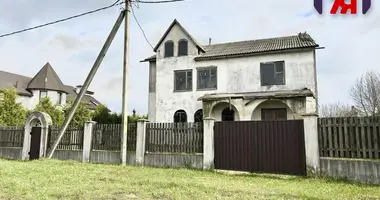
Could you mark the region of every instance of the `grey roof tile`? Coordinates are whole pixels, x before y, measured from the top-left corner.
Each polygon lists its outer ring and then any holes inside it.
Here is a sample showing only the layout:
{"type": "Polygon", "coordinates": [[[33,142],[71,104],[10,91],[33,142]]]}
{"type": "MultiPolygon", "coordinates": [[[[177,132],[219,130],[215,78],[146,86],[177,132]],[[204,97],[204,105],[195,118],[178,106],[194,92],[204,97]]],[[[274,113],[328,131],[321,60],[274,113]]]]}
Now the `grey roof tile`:
{"type": "Polygon", "coordinates": [[[64,87],[64,85],[50,64],[51,63],[46,63],[44,67],[35,75],[29,83],[27,87],[27,89],[52,90],[65,92],[64,87]]]}
{"type": "MultiPolygon", "coordinates": [[[[196,60],[200,60],[220,57],[227,56],[236,56],[250,54],[259,53],[263,53],[282,50],[286,50],[304,48],[310,48],[319,46],[312,38],[309,34],[305,32],[306,33],[300,33],[297,35],[269,38],[260,39],[243,41],[224,43],[203,46],[206,52],[194,58],[196,60]]],[[[145,61],[154,61],[156,56],[154,55],[144,60],[145,61]]]]}
{"type": "Polygon", "coordinates": [[[32,93],[26,89],[28,84],[31,79],[32,78],[16,74],[3,71],[0,71],[0,89],[11,88],[15,89],[16,91],[19,95],[28,96],[32,96],[32,93]]]}

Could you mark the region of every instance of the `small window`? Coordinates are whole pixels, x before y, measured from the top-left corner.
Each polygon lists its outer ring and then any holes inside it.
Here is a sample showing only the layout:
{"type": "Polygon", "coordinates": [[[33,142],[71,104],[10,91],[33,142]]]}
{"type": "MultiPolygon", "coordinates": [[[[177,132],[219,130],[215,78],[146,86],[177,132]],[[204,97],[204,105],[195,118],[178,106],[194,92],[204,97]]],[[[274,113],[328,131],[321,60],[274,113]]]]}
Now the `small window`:
{"type": "Polygon", "coordinates": [[[173,41],[169,41],[165,42],[165,46],[164,44],[165,49],[164,54],[165,52],[164,56],[165,58],[168,57],[173,57],[174,55],[174,45],[173,41]]]}
{"type": "Polygon", "coordinates": [[[284,85],[285,83],[285,76],[284,61],[279,61],[277,62],[261,63],[260,68],[261,80],[261,84],[262,86],[277,85],[284,85]]]}
{"type": "Polygon", "coordinates": [[[183,110],[177,110],[174,115],[174,123],[182,123],[187,122],[187,115],[185,111],[183,110]]]}
{"type": "Polygon", "coordinates": [[[174,91],[192,91],[192,70],[181,70],[179,71],[174,71],[174,91]]]}
{"type": "Polygon", "coordinates": [[[188,54],[188,41],[184,39],[181,39],[178,43],[178,56],[187,56],[188,54]]]}
{"type": "Polygon", "coordinates": [[[204,110],[200,109],[196,111],[194,115],[194,122],[203,122],[203,111],[204,110]]]}
{"type": "Polygon", "coordinates": [[[40,91],[40,99],[48,97],[47,96],[47,91],[40,91]]]}
{"type": "Polygon", "coordinates": [[[287,120],[287,112],[286,108],[267,108],[265,109],[261,109],[261,119],[264,120],[270,121],[279,120],[287,120]]]}
{"type": "Polygon", "coordinates": [[[57,98],[57,105],[61,105],[62,103],[62,93],[58,92],[57,95],[58,95],[57,98]]]}
{"type": "Polygon", "coordinates": [[[226,108],[222,111],[222,115],[221,117],[222,121],[234,121],[234,114],[235,114],[234,110],[231,109],[227,107],[228,108],[226,108]]]}
{"type": "Polygon", "coordinates": [[[198,69],[197,85],[197,89],[217,89],[217,68],[215,67],[212,67],[208,68],[198,69]]]}

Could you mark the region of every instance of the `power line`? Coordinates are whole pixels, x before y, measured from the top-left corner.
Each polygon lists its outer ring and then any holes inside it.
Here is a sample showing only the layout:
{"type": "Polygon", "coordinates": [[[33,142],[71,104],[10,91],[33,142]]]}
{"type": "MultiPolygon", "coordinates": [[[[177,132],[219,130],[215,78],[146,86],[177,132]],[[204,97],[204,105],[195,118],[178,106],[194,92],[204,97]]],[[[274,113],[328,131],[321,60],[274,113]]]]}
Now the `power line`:
{"type": "Polygon", "coordinates": [[[97,9],[87,12],[69,17],[55,21],[40,25],[24,29],[1,35],[0,34],[0,38],[6,37],[12,35],[13,35],[24,32],[40,28],[58,23],[70,20],[76,18],[80,17],[97,12],[104,10],[123,4],[125,2],[121,2],[119,3],[120,0],[118,0],[112,4],[108,6],[97,9]]]}
{"type": "Polygon", "coordinates": [[[142,32],[144,37],[147,42],[151,47],[153,50],[154,48],[152,44],[151,44],[146,35],[145,32],[139,22],[134,12],[133,6],[132,8],[132,13],[135,20],[141,31],[142,32]]]}
{"type": "Polygon", "coordinates": [[[170,3],[177,2],[186,1],[184,0],[164,0],[152,1],[138,0],[134,0],[140,3],[152,3],[150,4],[159,3],[170,3]]]}

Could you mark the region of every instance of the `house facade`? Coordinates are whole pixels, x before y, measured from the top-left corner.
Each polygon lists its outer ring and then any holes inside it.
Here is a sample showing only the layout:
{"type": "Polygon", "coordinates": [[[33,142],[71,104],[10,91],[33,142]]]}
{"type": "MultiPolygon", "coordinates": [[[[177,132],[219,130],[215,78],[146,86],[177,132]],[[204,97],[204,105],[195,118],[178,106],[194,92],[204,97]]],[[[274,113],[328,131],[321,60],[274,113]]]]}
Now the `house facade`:
{"type": "MultiPolygon", "coordinates": [[[[56,105],[61,106],[65,105],[69,100],[75,100],[80,91],[81,86],[77,86],[75,87],[63,84],[59,77],[50,64],[51,63],[46,63],[37,74],[33,78],[8,72],[0,71],[0,89],[15,89],[18,94],[18,98],[17,101],[21,103],[26,108],[30,110],[34,109],[38,104],[42,98],[48,97],[52,103],[56,105]]],[[[82,100],[82,101],[87,103],[88,107],[94,111],[101,103],[93,97],[94,92],[87,91],[82,100]]],[[[1,93],[0,98],[2,98],[1,93]]]]}
{"type": "Polygon", "coordinates": [[[315,52],[319,45],[315,43],[311,36],[305,32],[290,36],[217,44],[200,45],[178,21],[174,20],[154,49],[156,54],[140,62],[149,62],[149,97],[148,120],[152,122],[194,122],[201,121],[205,117],[212,117],[219,121],[256,120],[296,119],[305,114],[317,114],[318,95],[315,52]]]}

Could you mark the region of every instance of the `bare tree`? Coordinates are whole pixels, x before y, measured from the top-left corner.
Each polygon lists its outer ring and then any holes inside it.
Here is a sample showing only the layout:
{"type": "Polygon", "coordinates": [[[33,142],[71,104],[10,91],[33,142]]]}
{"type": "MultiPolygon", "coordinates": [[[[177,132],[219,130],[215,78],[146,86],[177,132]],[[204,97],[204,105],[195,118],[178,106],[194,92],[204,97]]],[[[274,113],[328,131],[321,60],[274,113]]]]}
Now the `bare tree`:
{"type": "Polygon", "coordinates": [[[368,71],[356,80],[355,84],[351,87],[350,95],[355,105],[361,113],[365,116],[375,116],[379,114],[380,102],[380,74],[376,72],[372,71],[368,71]]]}
{"type": "Polygon", "coordinates": [[[325,104],[320,107],[320,109],[319,113],[320,117],[352,117],[357,115],[357,113],[355,107],[350,105],[337,102],[338,103],[325,104]]]}

